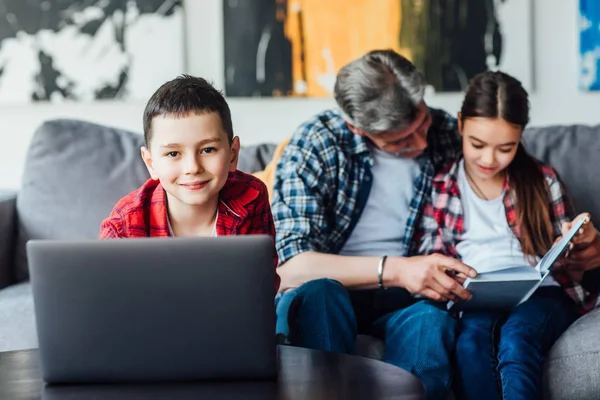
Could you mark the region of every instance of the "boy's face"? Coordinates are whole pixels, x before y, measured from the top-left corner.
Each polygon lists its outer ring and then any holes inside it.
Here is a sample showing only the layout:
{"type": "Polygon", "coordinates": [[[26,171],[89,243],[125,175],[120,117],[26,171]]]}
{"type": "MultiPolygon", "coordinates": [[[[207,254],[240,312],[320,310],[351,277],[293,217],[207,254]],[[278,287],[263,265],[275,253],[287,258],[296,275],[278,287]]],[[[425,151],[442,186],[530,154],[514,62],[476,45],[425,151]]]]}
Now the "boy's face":
{"type": "Polygon", "coordinates": [[[142,156],[152,178],[159,180],[167,193],[171,207],[173,201],[192,206],[210,205],[217,202],[219,193],[227,181],[228,173],[236,170],[240,143],[236,136],[230,146],[227,135],[223,128],[220,116],[216,113],[207,113],[199,115],[192,114],[179,118],[168,116],[156,116],[152,122],[152,134],[148,148],[142,147],[142,156]]]}

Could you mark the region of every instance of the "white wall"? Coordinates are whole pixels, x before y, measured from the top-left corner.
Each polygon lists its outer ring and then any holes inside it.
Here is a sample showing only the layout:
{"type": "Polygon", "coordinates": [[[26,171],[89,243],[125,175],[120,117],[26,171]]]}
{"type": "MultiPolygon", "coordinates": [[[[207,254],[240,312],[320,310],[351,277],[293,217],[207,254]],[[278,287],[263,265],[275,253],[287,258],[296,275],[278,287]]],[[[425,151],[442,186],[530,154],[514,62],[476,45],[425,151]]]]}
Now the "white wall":
{"type": "MultiPolygon", "coordinates": [[[[569,123],[600,124],[600,93],[581,93],[578,88],[578,30],[578,0],[534,0],[534,90],[531,96],[532,108],[532,124],[539,125],[569,123]]],[[[141,120],[144,103],[130,103],[104,102],[92,104],[37,105],[0,108],[0,188],[17,189],[20,183],[26,152],[33,132],[44,120],[62,117],[78,118],[141,132],[141,120]]],[[[245,99],[231,98],[230,103],[236,131],[245,145],[266,141],[275,142],[281,140],[312,114],[335,104],[331,99],[245,99]]],[[[188,72],[213,80],[217,87],[223,87],[222,22],[222,0],[187,0],[188,72]]],[[[437,94],[427,97],[428,103],[454,113],[459,109],[461,94],[437,94]]]]}

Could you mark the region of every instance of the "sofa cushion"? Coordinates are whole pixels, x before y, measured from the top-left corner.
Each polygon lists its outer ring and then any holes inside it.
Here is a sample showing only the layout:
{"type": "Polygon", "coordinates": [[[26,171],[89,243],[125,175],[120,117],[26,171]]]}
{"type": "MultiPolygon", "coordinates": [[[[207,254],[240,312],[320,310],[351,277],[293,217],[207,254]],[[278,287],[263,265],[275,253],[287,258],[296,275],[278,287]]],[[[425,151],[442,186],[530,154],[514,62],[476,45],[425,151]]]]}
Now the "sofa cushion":
{"type": "Polygon", "coordinates": [[[36,348],[38,347],[37,334],[34,313],[33,299],[31,293],[31,288],[29,283],[23,283],[14,285],[0,291],[0,333],[0,352],[36,348]]]}
{"type": "Polygon", "coordinates": [[[257,145],[245,146],[241,148],[238,160],[238,169],[246,173],[251,174],[263,170],[268,163],[272,160],[273,155],[276,145],[266,143],[257,145]]]}
{"type": "Polygon", "coordinates": [[[14,247],[16,230],[15,225],[16,216],[15,212],[16,204],[16,199],[17,193],[5,191],[0,191],[0,289],[13,283],[14,278],[13,261],[14,247]]]}
{"type": "Polygon", "coordinates": [[[28,278],[25,244],[29,239],[88,239],[98,237],[101,221],[108,216],[116,202],[123,196],[139,187],[149,176],[140,156],[140,148],[143,144],[143,137],[138,134],[85,122],[73,120],[54,120],[43,124],[34,134],[27,156],[21,189],[17,201],[18,225],[18,237],[15,258],[16,277],[19,282],[28,278]]]}
{"type": "Polygon", "coordinates": [[[600,158],[600,126],[593,126],[573,125],[571,126],[557,126],[528,128],[524,135],[524,142],[526,147],[531,153],[557,170],[567,189],[577,212],[589,212],[594,220],[600,220],[600,182],[597,170],[593,167],[600,158]]]}
{"type": "Polygon", "coordinates": [[[577,320],[557,341],[547,357],[545,367],[545,378],[546,398],[554,400],[565,399],[600,399],[600,309],[597,309],[577,320]]]}

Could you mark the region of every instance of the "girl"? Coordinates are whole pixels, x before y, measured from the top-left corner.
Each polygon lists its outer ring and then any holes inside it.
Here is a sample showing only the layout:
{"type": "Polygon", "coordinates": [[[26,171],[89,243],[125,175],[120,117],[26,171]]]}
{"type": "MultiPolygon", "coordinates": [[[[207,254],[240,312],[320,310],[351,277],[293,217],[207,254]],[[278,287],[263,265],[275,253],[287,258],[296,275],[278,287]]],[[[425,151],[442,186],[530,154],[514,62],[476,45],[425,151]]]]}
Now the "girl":
{"type": "MultiPolygon", "coordinates": [[[[518,80],[503,73],[489,71],[475,77],[469,86],[458,120],[459,131],[463,139],[463,156],[454,163],[445,167],[434,177],[431,200],[425,207],[419,234],[421,255],[437,252],[458,258],[481,273],[498,267],[531,264],[548,251],[561,232],[562,223],[567,223],[568,203],[562,185],[555,171],[528,155],[521,142],[522,132],[529,120],[529,97],[518,80]]],[[[581,288],[575,276],[563,270],[556,270],[529,299],[511,311],[463,312],[460,318],[456,352],[457,376],[457,396],[467,399],[537,399],[542,397],[542,359],[555,341],[577,317],[595,304],[595,297],[581,288]]],[[[595,238],[595,229],[589,222],[573,240],[574,244],[587,244],[595,238]]]]}

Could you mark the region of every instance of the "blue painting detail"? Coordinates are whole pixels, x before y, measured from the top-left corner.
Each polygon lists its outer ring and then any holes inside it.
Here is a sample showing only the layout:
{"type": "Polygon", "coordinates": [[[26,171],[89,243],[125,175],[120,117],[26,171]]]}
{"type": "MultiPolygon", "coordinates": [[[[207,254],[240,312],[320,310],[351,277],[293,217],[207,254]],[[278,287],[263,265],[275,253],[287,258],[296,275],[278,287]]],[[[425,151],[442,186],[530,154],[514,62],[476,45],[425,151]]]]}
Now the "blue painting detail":
{"type": "Polygon", "coordinates": [[[600,90],[600,0],[580,0],[580,87],[584,90],[593,91],[600,90]]]}

